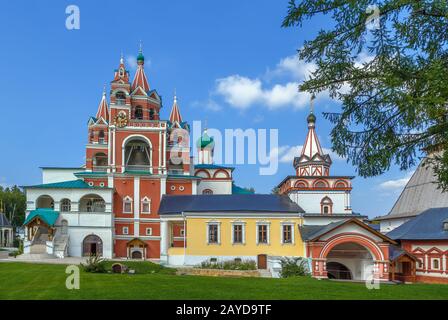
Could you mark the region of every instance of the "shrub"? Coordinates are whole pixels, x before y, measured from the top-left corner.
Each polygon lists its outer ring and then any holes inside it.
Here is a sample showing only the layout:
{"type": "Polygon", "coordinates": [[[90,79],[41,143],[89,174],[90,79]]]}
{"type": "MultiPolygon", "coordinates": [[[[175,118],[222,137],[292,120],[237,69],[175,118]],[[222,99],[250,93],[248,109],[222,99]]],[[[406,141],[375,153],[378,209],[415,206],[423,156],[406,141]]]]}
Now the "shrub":
{"type": "Polygon", "coordinates": [[[91,256],[86,260],[86,264],[81,263],[80,265],[82,269],[86,272],[95,273],[105,273],[107,272],[105,260],[99,256],[91,256]]]}
{"type": "Polygon", "coordinates": [[[11,252],[10,251],[8,255],[15,258],[19,255],[22,254],[17,250],[11,252]]]}
{"type": "Polygon", "coordinates": [[[207,260],[196,266],[196,268],[207,269],[212,269],[233,270],[255,270],[257,269],[255,261],[251,260],[240,261],[240,260],[234,261],[236,260],[230,260],[222,262],[213,262],[209,260],[207,260]]]}
{"type": "Polygon", "coordinates": [[[282,269],[280,273],[281,277],[285,278],[292,277],[302,276],[306,276],[310,274],[308,267],[308,263],[306,259],[302,258],[283,258],[282,257],[281,262],[282,269]]]}

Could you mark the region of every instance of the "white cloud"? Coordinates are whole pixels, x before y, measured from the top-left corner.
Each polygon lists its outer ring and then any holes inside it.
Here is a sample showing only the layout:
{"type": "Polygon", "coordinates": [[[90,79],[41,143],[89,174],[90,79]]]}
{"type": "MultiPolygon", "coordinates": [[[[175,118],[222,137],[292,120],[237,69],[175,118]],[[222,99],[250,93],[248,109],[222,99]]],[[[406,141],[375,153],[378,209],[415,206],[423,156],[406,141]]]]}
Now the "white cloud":
{"type": "MultiPolygon", "coordinates": [[[[318,67],[313,63],[308,63],[299,59],[298,54],[282,58],[272,70],[268,69],[262,77],[257,77],[251,78],[240,74],[236,74],[221,78],[216,80],[214,94],[222,97],[226,103],[233,107],[244,110],[258,104],[272,110],[284,107],[291,107],[295,109],[305,108],[309,105],[310,95],[305,92],[299,92],[298,87],[301,82],[308,79],[318,67]],[[278,82],[271,85],[272,80],[278,82]]],[[[363,52],[358,55],[355,64],[356,67],[362,67],[363,64],[371,61],[375,57],[367,53],[363,52]]],[[[317,98],[321,100],[324,99],[330,99],[328,92],[321,92],[317,98]]],[[[351,87],[345,83],[340,90],[343,93],[348,93],[351,87]]]]}
{"type": "MultiPolygon", "coordinates": [[[[132,70],[136,70],[137,68],[137,59],[135,55],[127,55],[125,59],[126,61],[126,66],[130,69],[132,70]]],[[[151,65],[151,60],[147,57],[145,57],[145,67],[150,67],[151,65]]]]}
{"type": "Polygon", "coordinates": [[[399,191],[403,189],[406,185],[412,176],[414,172],[410,172],[405,175],[405,177],[393,180],[389,180],[385,181],[379,185],[379,188],[383,190],[390,191],[399,191]]]}
{"type": "Polygon", "coordinates": [[[285,84],[277,84],[270,88],[264,88],[261,80],[257,78],[253,79],[238,75],[232,75],[225,78],[217,79],[215,92],[221,96],[229,105],[243,110],[248,108],[257,103],[265,105],[270,109],[274,109],[282,107],[291,106],[295,108],[302,108],[306,106],[310,98],[310,94],[299,92],[298,89],[298,84],[294,82],[290,82],[285,84]]]}

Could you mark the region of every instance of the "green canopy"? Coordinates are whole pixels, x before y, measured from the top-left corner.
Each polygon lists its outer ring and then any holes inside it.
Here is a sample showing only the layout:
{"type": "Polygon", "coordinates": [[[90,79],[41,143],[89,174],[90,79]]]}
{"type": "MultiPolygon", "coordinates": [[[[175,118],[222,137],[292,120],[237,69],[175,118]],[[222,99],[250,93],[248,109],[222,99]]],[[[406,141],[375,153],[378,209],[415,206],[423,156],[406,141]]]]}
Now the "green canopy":
{"type": "Polygon", "coordinates": [[[26,225],[30,222],[36,217],[40,218],[42,220],[49,226],[53,226],[59,216],[59,212],[52,210],[54,209],[44,208],[40,208],[30,212],[28,216],[25,220],[24,225],[26,225]]]}

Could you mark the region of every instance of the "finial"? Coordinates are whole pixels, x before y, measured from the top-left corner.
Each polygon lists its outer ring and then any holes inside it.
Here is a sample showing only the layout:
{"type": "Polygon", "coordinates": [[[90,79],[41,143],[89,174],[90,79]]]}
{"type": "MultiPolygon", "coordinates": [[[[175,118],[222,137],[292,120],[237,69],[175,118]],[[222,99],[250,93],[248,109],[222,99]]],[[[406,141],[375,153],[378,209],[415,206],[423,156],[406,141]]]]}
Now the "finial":
{"type": "Polygon", "coordinates": [[[107,96],[106,95],[106,86],[104,83],[103,88],[103,97],[107,96]]]}
{"type": "Polygon", "coordinates": [[[174,88],[174,103],[177,103],[177,99],[176,88],[174,88]]]}
{"type": "Polygon", "coordinates": [[[143,54],[143,47],[142,40],[140,40],[139,47],[139,54],[143,54]]]}
{"type": "Polygon", "coordinates": [[[206,116],[205,121],[204,132],[206,132],[208,127],[208,119],[206,116]]]}
{"type": "Polygon", "coordinates": [[[124,59],[123,52],[121,49],[120,60],[120,64],[124,64],[124,59]]]}

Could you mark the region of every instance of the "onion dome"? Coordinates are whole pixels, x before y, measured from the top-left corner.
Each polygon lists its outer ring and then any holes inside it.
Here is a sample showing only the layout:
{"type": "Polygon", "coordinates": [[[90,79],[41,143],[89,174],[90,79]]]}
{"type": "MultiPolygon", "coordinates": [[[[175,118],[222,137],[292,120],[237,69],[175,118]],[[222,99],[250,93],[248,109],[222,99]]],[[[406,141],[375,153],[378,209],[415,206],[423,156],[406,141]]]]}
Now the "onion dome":
{"type": "Polygon", "coordinates": [[[213,137],[210,137],[207,133],[207,129],[205,129],[202,135],[198,140],[197,142],[197,146],[199,149],[203,149],[207,148],[211,149],[214,148],[215,143],[213,137]]]}

